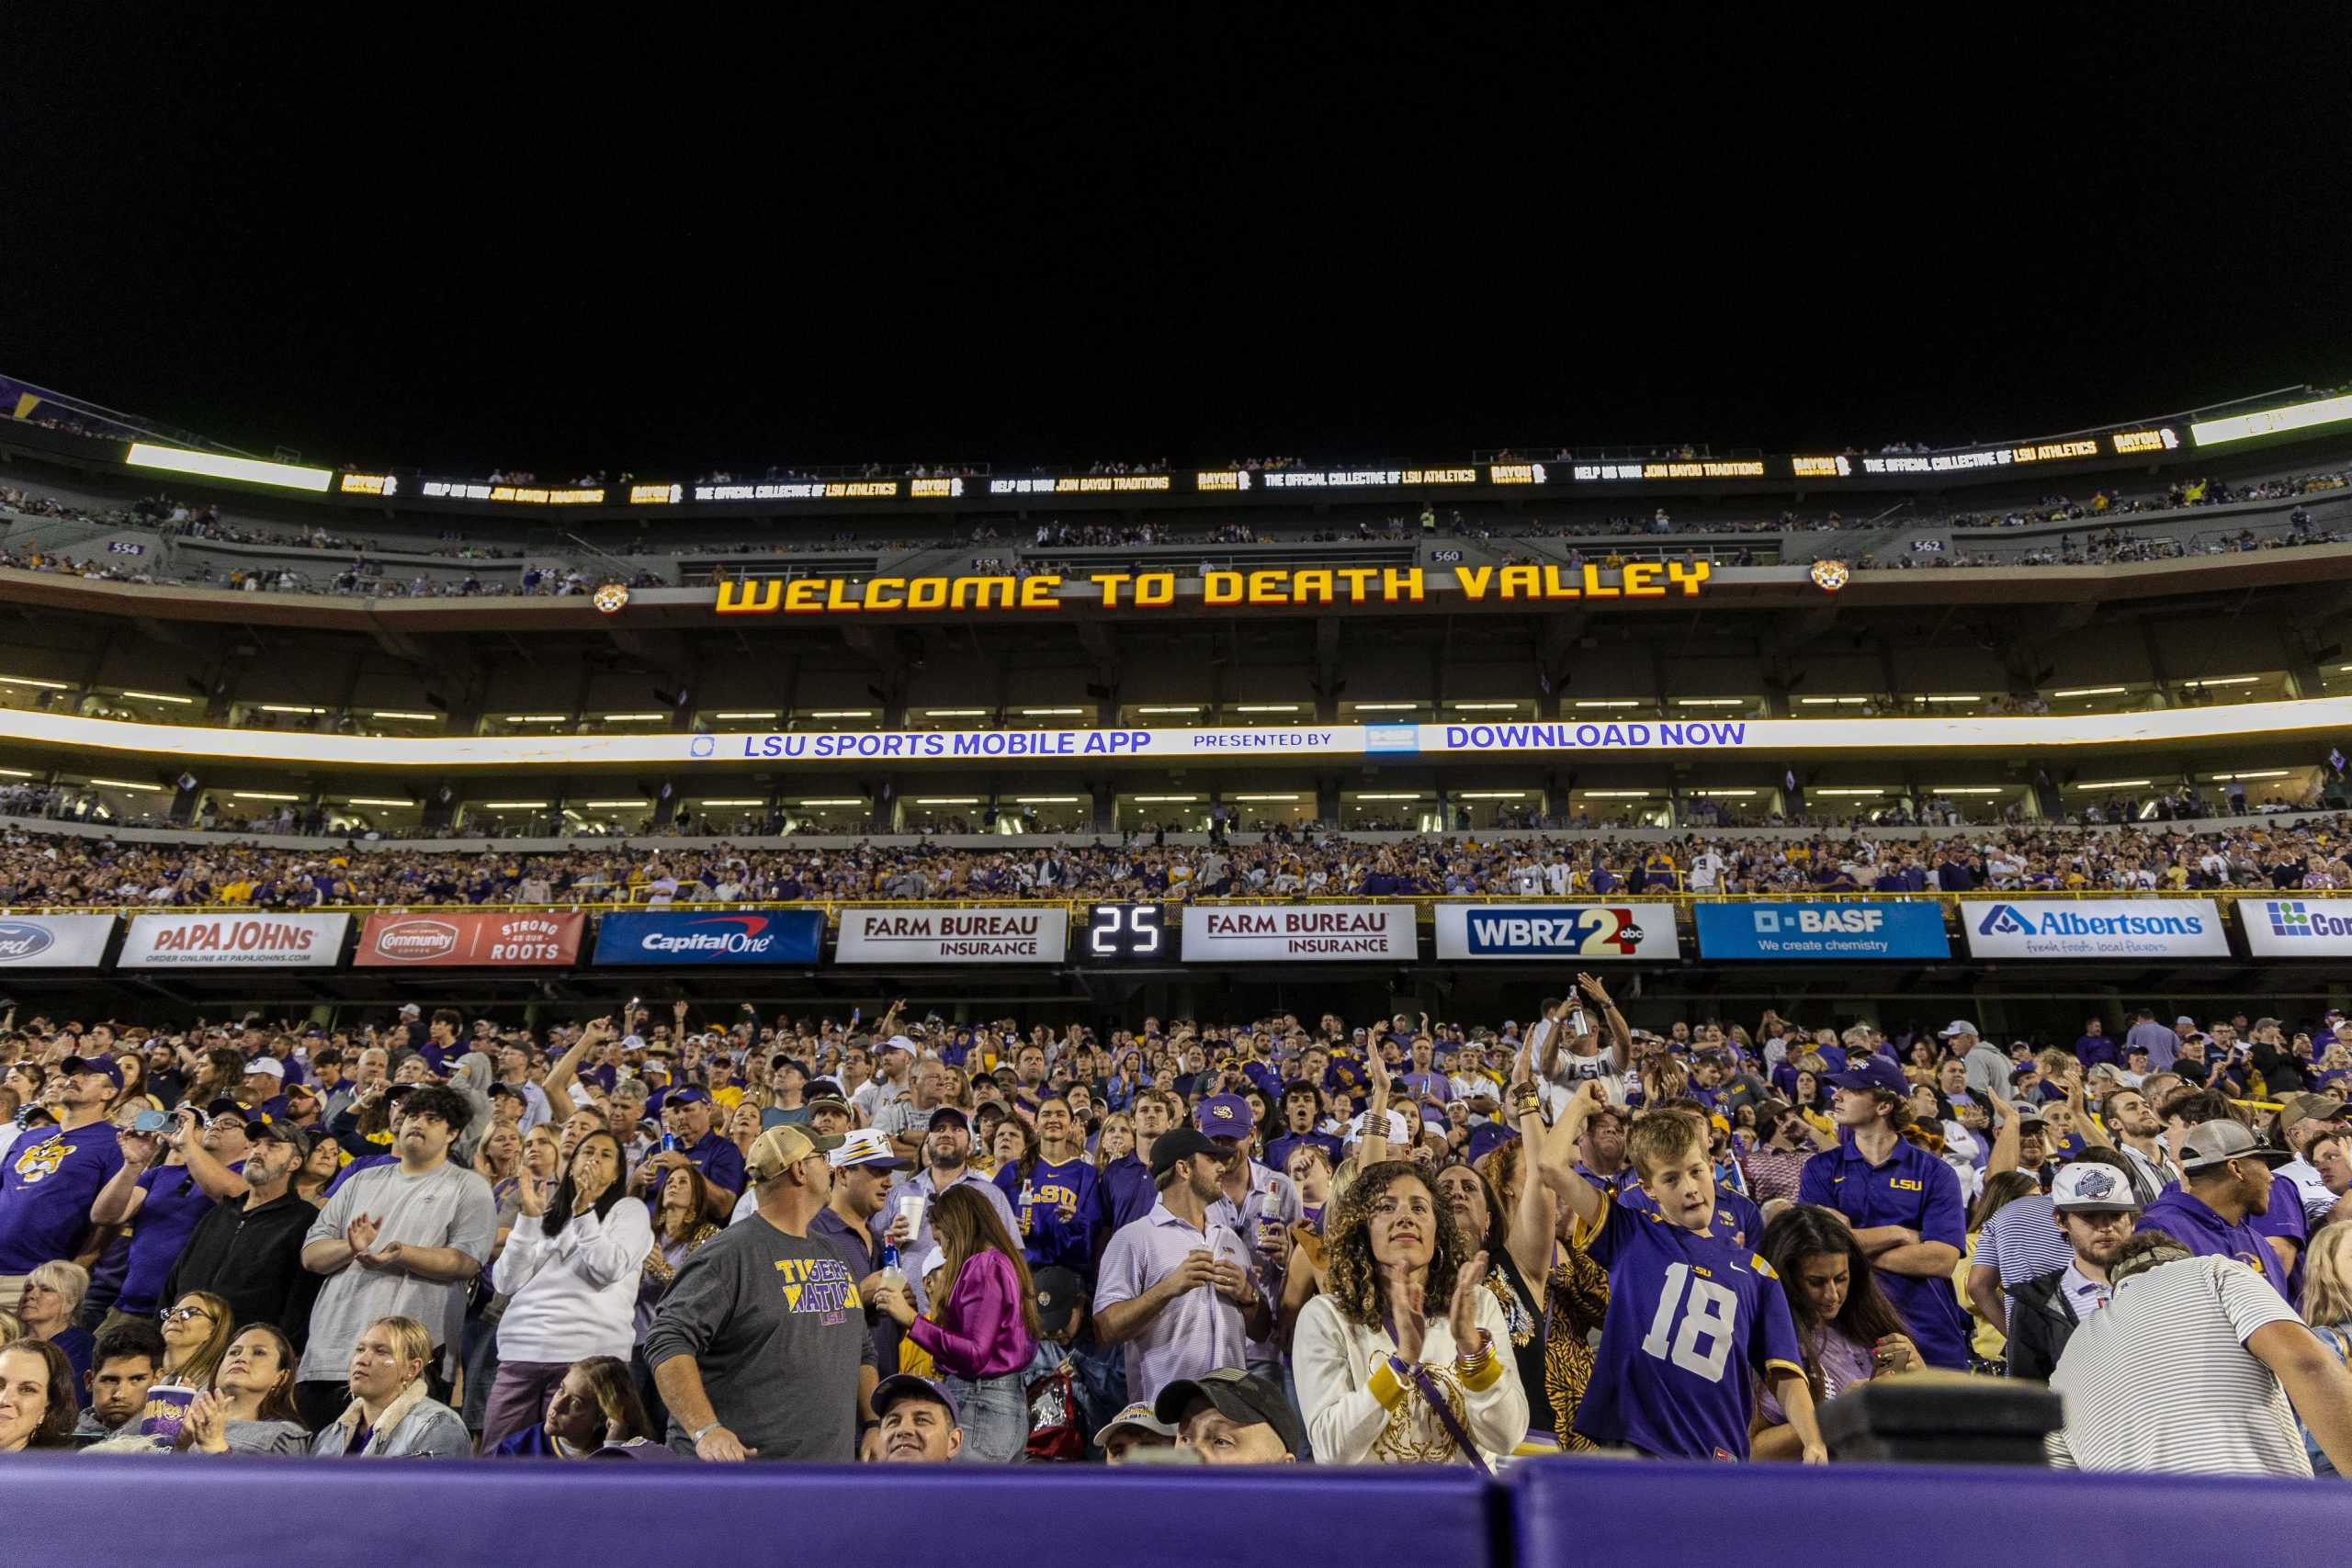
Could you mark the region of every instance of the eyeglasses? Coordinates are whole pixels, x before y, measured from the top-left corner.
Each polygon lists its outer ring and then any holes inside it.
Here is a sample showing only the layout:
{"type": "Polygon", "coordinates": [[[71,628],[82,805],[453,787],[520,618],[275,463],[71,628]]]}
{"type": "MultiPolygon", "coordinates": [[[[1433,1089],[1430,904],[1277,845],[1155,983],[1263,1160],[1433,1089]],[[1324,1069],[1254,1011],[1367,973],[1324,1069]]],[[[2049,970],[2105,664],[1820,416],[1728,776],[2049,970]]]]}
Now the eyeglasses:
{"type": "Polygon", "coordinates": [[[200,1317],[210,1321],[214,1315],[205,1309],[198,1307],[179,1307],[164,1311],[160,1315],[162,1323],[170,1324],[200,1317]]]}

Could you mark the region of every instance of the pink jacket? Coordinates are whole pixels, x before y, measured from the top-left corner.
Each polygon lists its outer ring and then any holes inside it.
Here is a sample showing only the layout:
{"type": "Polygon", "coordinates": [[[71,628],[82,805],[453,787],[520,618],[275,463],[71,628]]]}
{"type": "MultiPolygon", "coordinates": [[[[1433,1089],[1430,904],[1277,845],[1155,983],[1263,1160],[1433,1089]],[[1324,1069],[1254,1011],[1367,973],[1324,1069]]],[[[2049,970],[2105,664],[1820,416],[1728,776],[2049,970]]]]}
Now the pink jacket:
{"type": "Polygon", "coordinates": [[[991,1248],[967,1259],[944,1303],[933,1303],[938,1321],[919,1317],[906,1333],[917,1345],[932,1355],[941,1374],[973,1382],[1023,1371],[1035,1355],[1035,1343],[1024,1325],[1018,1278],[1011,1259],[991,1248]]]}

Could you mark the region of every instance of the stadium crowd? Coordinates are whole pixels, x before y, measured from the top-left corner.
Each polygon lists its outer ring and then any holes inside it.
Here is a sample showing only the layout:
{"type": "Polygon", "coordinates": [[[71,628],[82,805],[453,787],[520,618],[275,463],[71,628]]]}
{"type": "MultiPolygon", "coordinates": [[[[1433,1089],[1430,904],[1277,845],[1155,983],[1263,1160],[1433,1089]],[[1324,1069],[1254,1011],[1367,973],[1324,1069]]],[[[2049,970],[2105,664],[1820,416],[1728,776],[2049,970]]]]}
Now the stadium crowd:
{"type": "Polygon", "coordinates": [[[675,904],[847,900],[1148,898],[1822,893],[1929,893],[2352,888],[2352,819],[2333,815],[2246,818],[2222,830],[2196,833],[2158,821],[2115,828],[2001,828],[1914,839],[1858,829],[1817,835],[1551,838],[1429,836],[1396,842],[1285,834],[1177,845],[1143,833],[1113,843],[1005,840],[1006,849],[869,841],[836,849],[718,843],[524,852],[334,846],[290,851],[248,844],[162,844],[9,829],[0,840],[0,906],[299,908],[366,906],[675,904]]]}
{"type": "Polygon", "coordinates": [[[1182,1461],[1460,1464],[1492,1471],[1526,1453],[1605,1450],[1669,1457],[1826,1461],[1818,1406],[1867,1382],[1940,1370],[2044,1380],[2066,1396],[2052,1461],[2091,1469],[2310,1476],[2352,1466],[2352,1227],[2332,1224],[2352,1176],[2352,1022],[2259,1018],[2090,1020],[2072,1043],[1995,1042],[1966,1020],[1898,1032],[1708,1018],[1636,1032],[1598,978],[1581,975],[1528,1021],[1159,1020],[1097,1030],[927,1017],[694,1016],[686,1003],[541,1031],[413,1006],[351,1028],[5,1019],[0,1036],[0,1453],[74,1447],[142,1454],[919,1462],[1182,1461]]]}

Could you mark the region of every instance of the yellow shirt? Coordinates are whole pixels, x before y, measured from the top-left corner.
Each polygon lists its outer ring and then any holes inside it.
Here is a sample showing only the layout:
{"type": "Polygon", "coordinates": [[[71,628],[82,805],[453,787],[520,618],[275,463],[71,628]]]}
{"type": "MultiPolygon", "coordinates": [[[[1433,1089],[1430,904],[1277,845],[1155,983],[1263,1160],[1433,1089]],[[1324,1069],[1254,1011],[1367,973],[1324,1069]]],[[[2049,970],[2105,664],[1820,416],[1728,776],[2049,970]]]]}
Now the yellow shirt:
{"type": "Polygon", "coordinates": [[[1977,1357],[1988,1359],[2001,1359],[2006,1353],[2006,1337],[2002,1331],[1977,1313],[1969,1297],[1967,1283],[1979,1237],[1976,1232],[1966,1236],[1967,1247],[1953,1273],[1953,1282],[1961,1303],[1969,1311],[1972,1325],[1971,1350],[1977,1357]]]}

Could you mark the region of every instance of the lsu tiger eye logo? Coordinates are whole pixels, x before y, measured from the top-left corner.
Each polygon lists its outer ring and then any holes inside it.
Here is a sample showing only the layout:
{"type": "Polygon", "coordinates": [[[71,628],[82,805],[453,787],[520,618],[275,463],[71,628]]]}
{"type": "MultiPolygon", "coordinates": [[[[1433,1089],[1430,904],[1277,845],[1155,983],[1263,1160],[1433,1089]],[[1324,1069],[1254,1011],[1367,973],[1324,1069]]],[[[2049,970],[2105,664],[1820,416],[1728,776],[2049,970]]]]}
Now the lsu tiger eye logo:
{"type": "Polygon", "coordinates": [[[1832,559],[1823,559],[1814,563],[1810,570],[1810,577],[1814,583],[1826,592],[1835,592],[1846,586],[1849,579],[1849,570],[1845,562],[1832,559]]]}
{"type": "Polygon", "coordinates": [[[25,1185],[34,1184],[55,1173],[72,1149],[61,1140],[53,1136],[27,1150],[16,1160],[14,1168],[25,1185]]]}
{"type": "Polygon", "coordinates": [[[605,615],[616,614],[629,604],[629,592],[626,583],[609,582],[601,586],[595,591],[593,600],[595,609],[605,615]]]}

